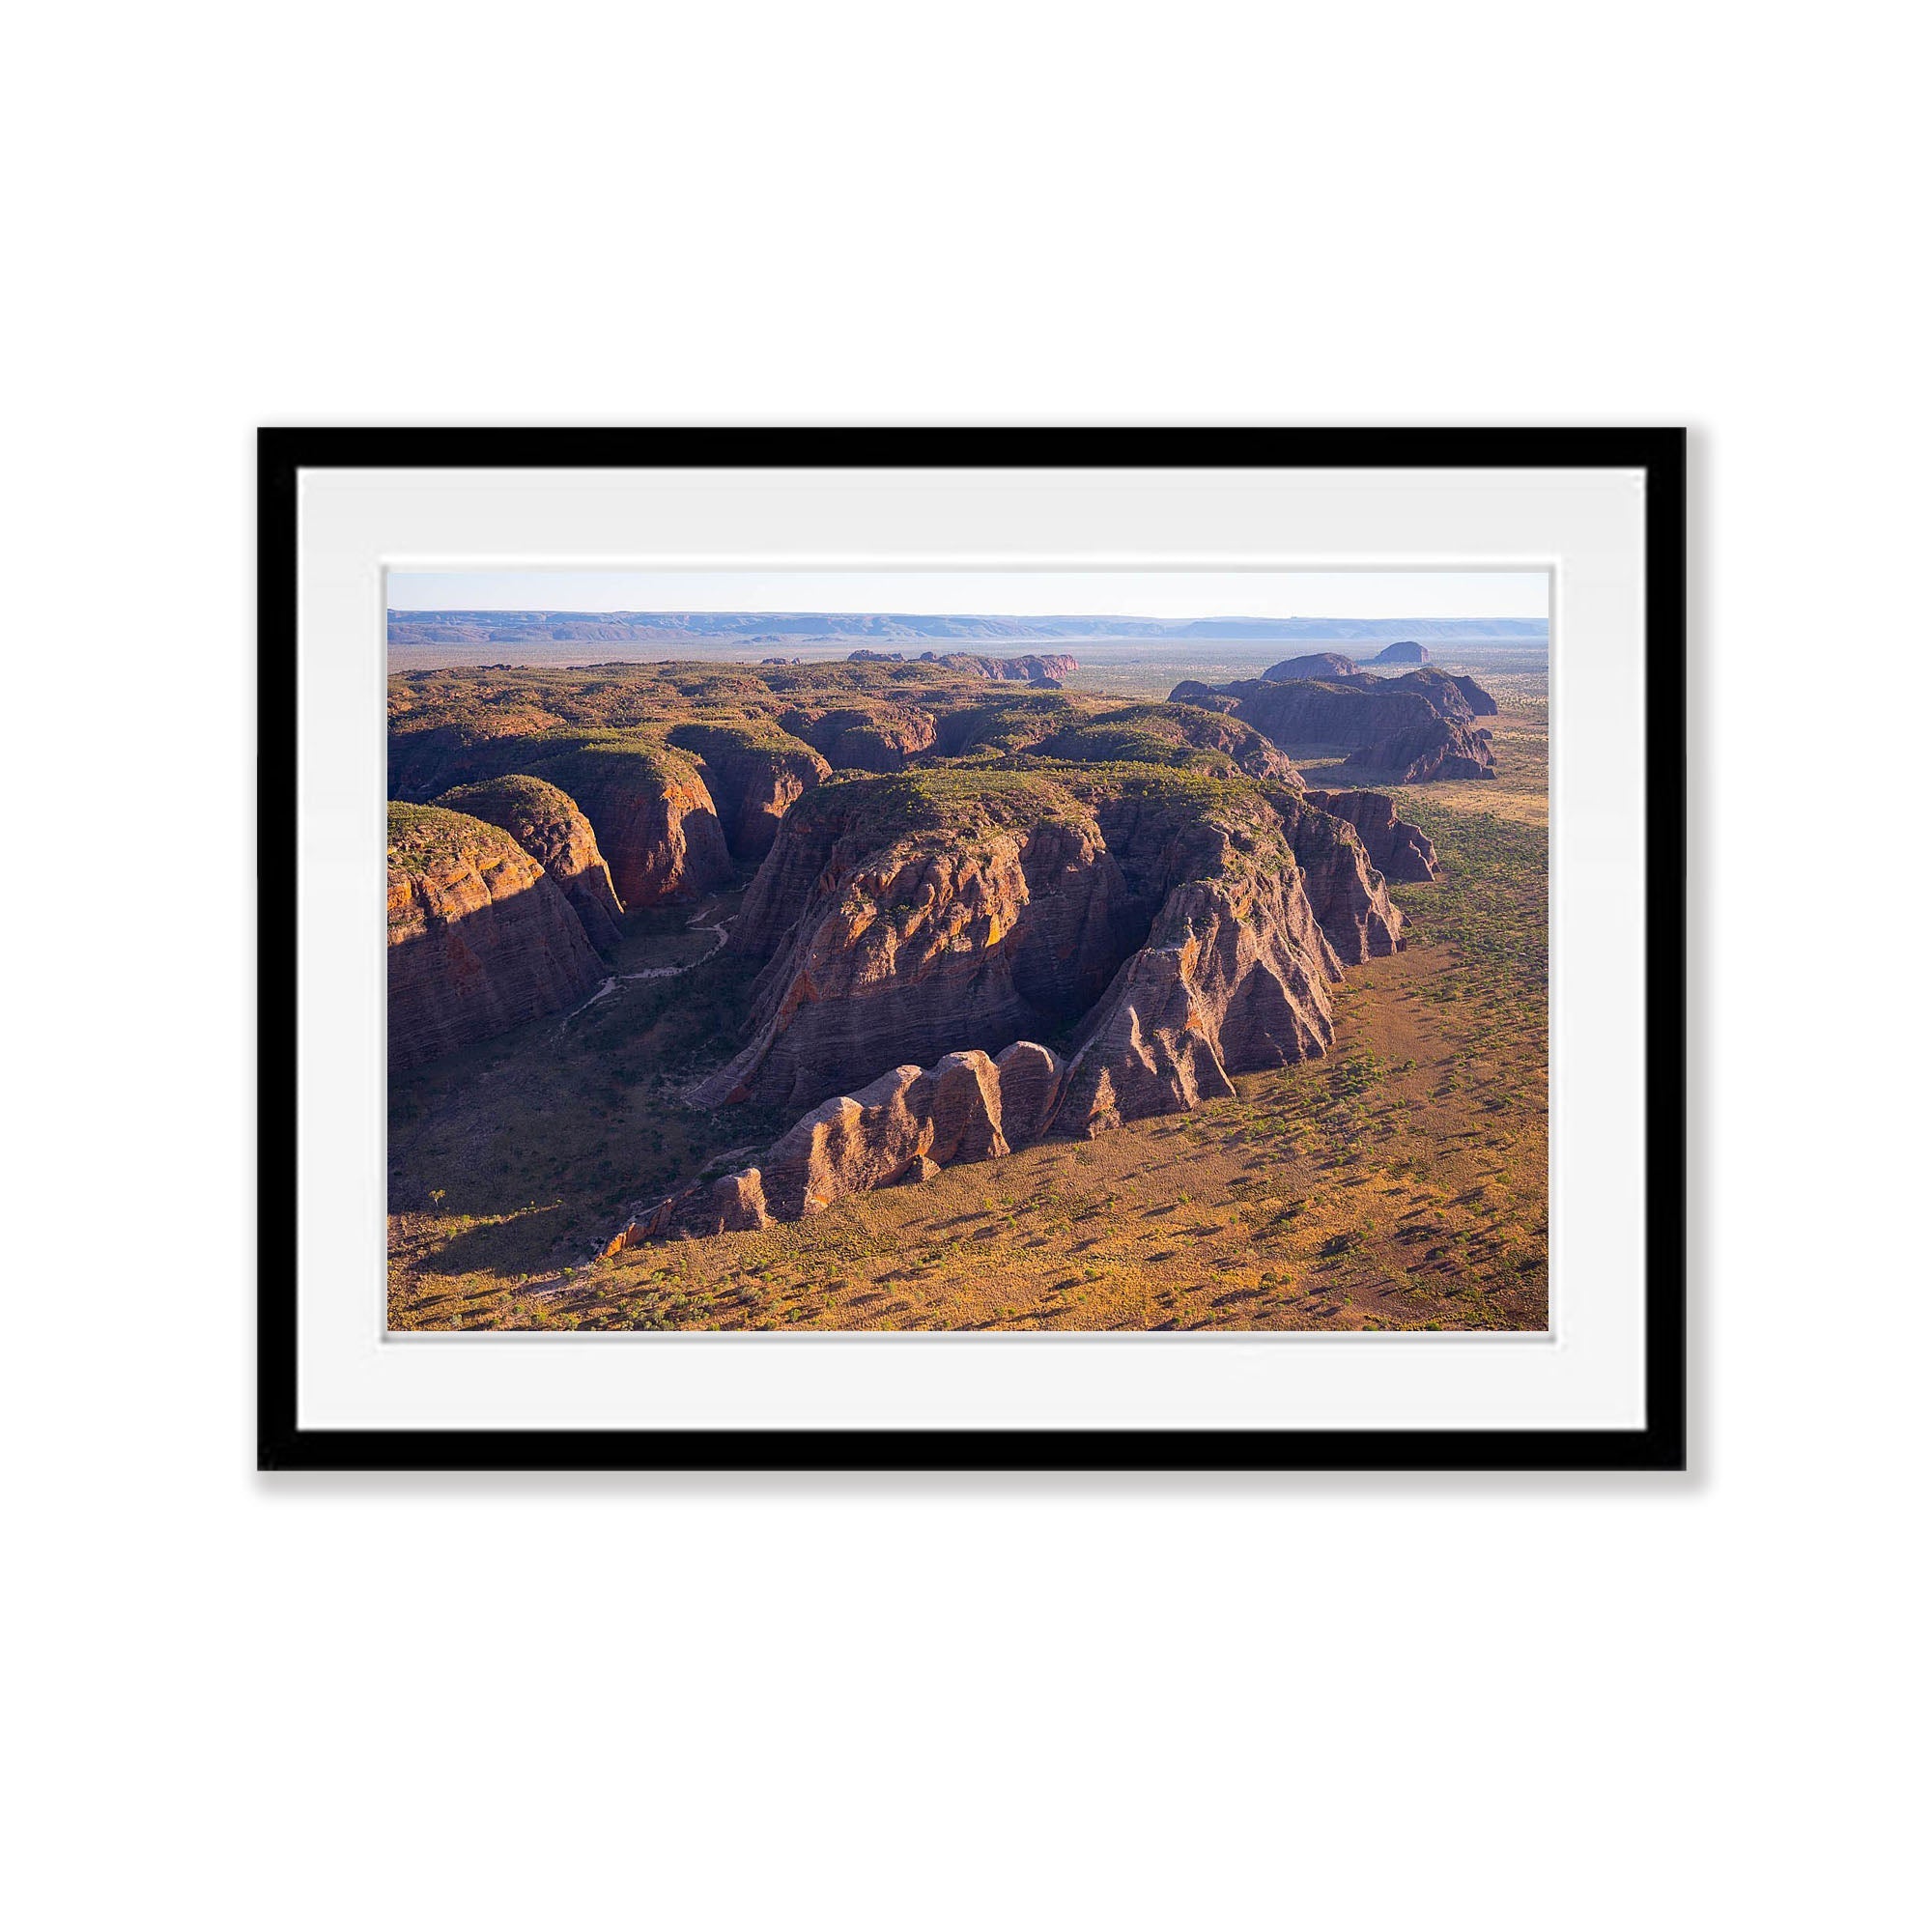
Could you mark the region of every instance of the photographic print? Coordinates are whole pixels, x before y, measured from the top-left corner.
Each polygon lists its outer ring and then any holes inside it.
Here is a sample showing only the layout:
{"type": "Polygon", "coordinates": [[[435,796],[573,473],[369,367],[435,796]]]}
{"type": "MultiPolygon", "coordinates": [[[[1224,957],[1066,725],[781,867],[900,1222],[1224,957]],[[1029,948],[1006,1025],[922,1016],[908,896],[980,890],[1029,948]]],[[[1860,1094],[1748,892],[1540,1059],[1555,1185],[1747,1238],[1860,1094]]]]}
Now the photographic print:
{"type": "Polygon", "coordinates": [[[1545,1331],[1549,1326],[1549,573],[1547,569],[433,571],[387,572],[387,1326],[392,1333],[690,1331],[737,1335],[1545,1331]]]}

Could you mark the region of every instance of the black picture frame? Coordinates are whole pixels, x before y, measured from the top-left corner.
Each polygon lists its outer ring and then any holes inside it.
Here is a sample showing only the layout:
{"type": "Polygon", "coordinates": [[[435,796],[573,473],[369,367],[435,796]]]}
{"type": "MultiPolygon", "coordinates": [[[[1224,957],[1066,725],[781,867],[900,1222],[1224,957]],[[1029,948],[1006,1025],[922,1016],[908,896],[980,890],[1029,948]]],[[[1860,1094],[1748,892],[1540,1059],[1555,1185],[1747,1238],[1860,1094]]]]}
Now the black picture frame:
{"type": "Polygon", "coordinates": [[[258,432],[258,877],[277,882],[258,895],[257,1438],[261,1470],[1681,1470],[1687,1467],[1686,1063],[1686,431],[1677,428],[1401,429],[378,429],[284,427],[258,432]],[[298,861],[295,767],[298,471],[322,468],[768,468],[772,467],[1619,468],[1645,471],[1646,1086],[1645,1424],[1623,1430],[316,1430],[298,1425],[296,1216],[296,901],[285,886],[298,861]]]}

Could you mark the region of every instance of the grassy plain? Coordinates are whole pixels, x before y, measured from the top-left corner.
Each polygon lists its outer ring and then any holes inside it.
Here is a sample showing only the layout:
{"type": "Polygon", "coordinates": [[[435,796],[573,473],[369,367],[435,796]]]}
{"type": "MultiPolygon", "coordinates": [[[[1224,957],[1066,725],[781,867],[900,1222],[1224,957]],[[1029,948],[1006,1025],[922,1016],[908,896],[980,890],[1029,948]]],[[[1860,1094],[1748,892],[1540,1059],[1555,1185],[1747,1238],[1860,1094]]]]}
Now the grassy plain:
{"type": "MultiPolygon", "coordinates": [[[[1547,944],[1548,689],[1544,672],[1475,660],[1466,663],[1497,696],[1497,781],[1408,787],[1399,806],[1437,842],[1442,877],[1396,889],[1411,937],[1403,954],[1350,970],[1337,993],[1336,1048],[1322,1061],[1237,1080],[1236,1097],[1077,1143],[1048,1142],[996,1162],[952,1167],[922,1185],[847,1198],[822,1216],[749,1234],[667,1243],[581,1266],[635,1203],[719,1160],[753,1157],[787,1122],[741,1107],[708,1115],[684,1106],[676,1091],[727,1050],[752,975],[703,931],[734,904],[631,918],[619,973],[700,961],[682,977],[624,982],[571,1018],[552,1017],[396,1080],[390,1106],[390,1320],[392,1327],[730,1329],[1538,1329],[1548,1324],[1547,944]]],[[[1075,686],[1159,696],[1181,674],[1163,663],[1083,670],[1075,686]]]]}

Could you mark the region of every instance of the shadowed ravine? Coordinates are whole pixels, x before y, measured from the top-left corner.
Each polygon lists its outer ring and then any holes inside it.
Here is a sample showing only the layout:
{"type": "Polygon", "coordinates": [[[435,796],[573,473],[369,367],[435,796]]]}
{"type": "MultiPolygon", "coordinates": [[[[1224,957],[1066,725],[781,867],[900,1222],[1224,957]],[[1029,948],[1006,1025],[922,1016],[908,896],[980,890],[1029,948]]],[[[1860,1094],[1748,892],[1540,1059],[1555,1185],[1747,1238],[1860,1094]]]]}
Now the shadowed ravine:
{"type": "Polygon", "coordinates": [[[623,986],[677,978],[694,971],[715,956],[726,942],[731,920],[727,918],[713,924],[703,924],[704,912],[686,923],[690,928],[714,933],[713,948],[697,959],[679,965],[655,967],[634,972],[608,976],[591,995],[564,1016],[559,1034],[578,1016],[623,986]]]}

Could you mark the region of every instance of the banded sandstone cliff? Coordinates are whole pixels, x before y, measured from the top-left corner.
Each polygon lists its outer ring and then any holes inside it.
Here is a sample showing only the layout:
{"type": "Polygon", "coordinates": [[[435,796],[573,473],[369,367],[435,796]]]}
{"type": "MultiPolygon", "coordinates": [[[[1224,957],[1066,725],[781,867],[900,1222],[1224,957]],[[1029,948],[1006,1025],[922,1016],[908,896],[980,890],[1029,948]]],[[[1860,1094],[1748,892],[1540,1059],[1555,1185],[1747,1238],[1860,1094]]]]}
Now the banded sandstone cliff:
{"type": "MultiPolygon", "coordinates": [[[[980,1047],[948,1053],[928,1069],[907,1063],[812,1108],[751,1168],[688,1186],[635,1214],[604,1252],[676,1235],[717,1235],[818,1212],[847,1194],[923,1179],[953,1162],[991,1159],[1050,1135],[1084,1139],[1132,1120],[1176,1113],[1234,1093],[1233,1077],[1321,1055],[1334,1039],[1328,988],[1344,962],[1320,923],[1306,874],[1282,866],[1279,850],[1247,855],[1230,838],[1224,876],[1187,881],[1169,893],[1146,943],[1131,954],[1078,1032],[1068,1058],[1025,1038],[993,1056],[980,1047]]],[[[1366,856],[1350,832],[1331,819],[1332,832],[1294,826],[1321,852],[1331,916],[1357,957],[1399,946],[1400,921],[1376,880],[1362,879],[1361,896],[1376,912],[1359,924],[1339,915],[1353,895],[1335,892],[1333,873],[1352,861],[1366,873],[1366,856]]]]}
{"type": "Polygon", "coordinates": [[[623,910],[590,823],[569,796],[548,781],[520,773],[457,788],[435,801],[440,807],[477,817],[505,831],[541,865],[570,901],[594,948],[606,952],[620,940],[616,920],[623,910]]]}
{"type": "Polygon", "coordinates": [[[1394,801],[1384,794],[1368,790],[1331,791],[1310,789],[1304,794],[1307,804],[1350,823],[1360,837],[1373,864],[1390,880],[1402,882],[1427,882],[1436,875],[1435,846],[1417,827],[1398,817],[1394,801]]]}
{"type": "Polygon", "coordinates": [[[843,1194],[912,1179],[959,1159],[985,1159],[1046,1135],[1080,1136],[1233,1093],[1232,1076],[1319,1056],[1334,1038],[1329,988],[1345,966],[1399,948],[1402,921],[1353,827],[1276,784],[1222,783],[1124,767],[1098,775],[1069,768],[1048,773],[955,772],[944,786],[880,781],[838,786],[790,815],[740,915],[732,947],[770,960],[757,983],[749,1044],[693,1095],[703,1106],[764,1098],[810,1110],[753,1169],[690,1186],[639,1214],[617,1241],[752,1226],[810,1211],[843,1194]],[[1064,1056],[1028,1036],[1065,1033],[1064,1056]]]}
{"type": "Polygon", "coordinates": [[[505,831],[475,817],[434,808],[392,805],[388,812],[387,862],[388,1060],[392,1070],[403,1070],[587,997],[602,976],[602,967],[576,915],[543,867],[505,831]]]}
{"type": "Polygon", "coordinates": [[[713,797],[730,856],[743,863],[761,860],[775,839],[780,823],[793,803],[828,777],[830,766],[814,750],[785,732],[757,724],[694,723],[675,726],[668,733],[668,743],[699,758],[701,773],[713,797]]]}

